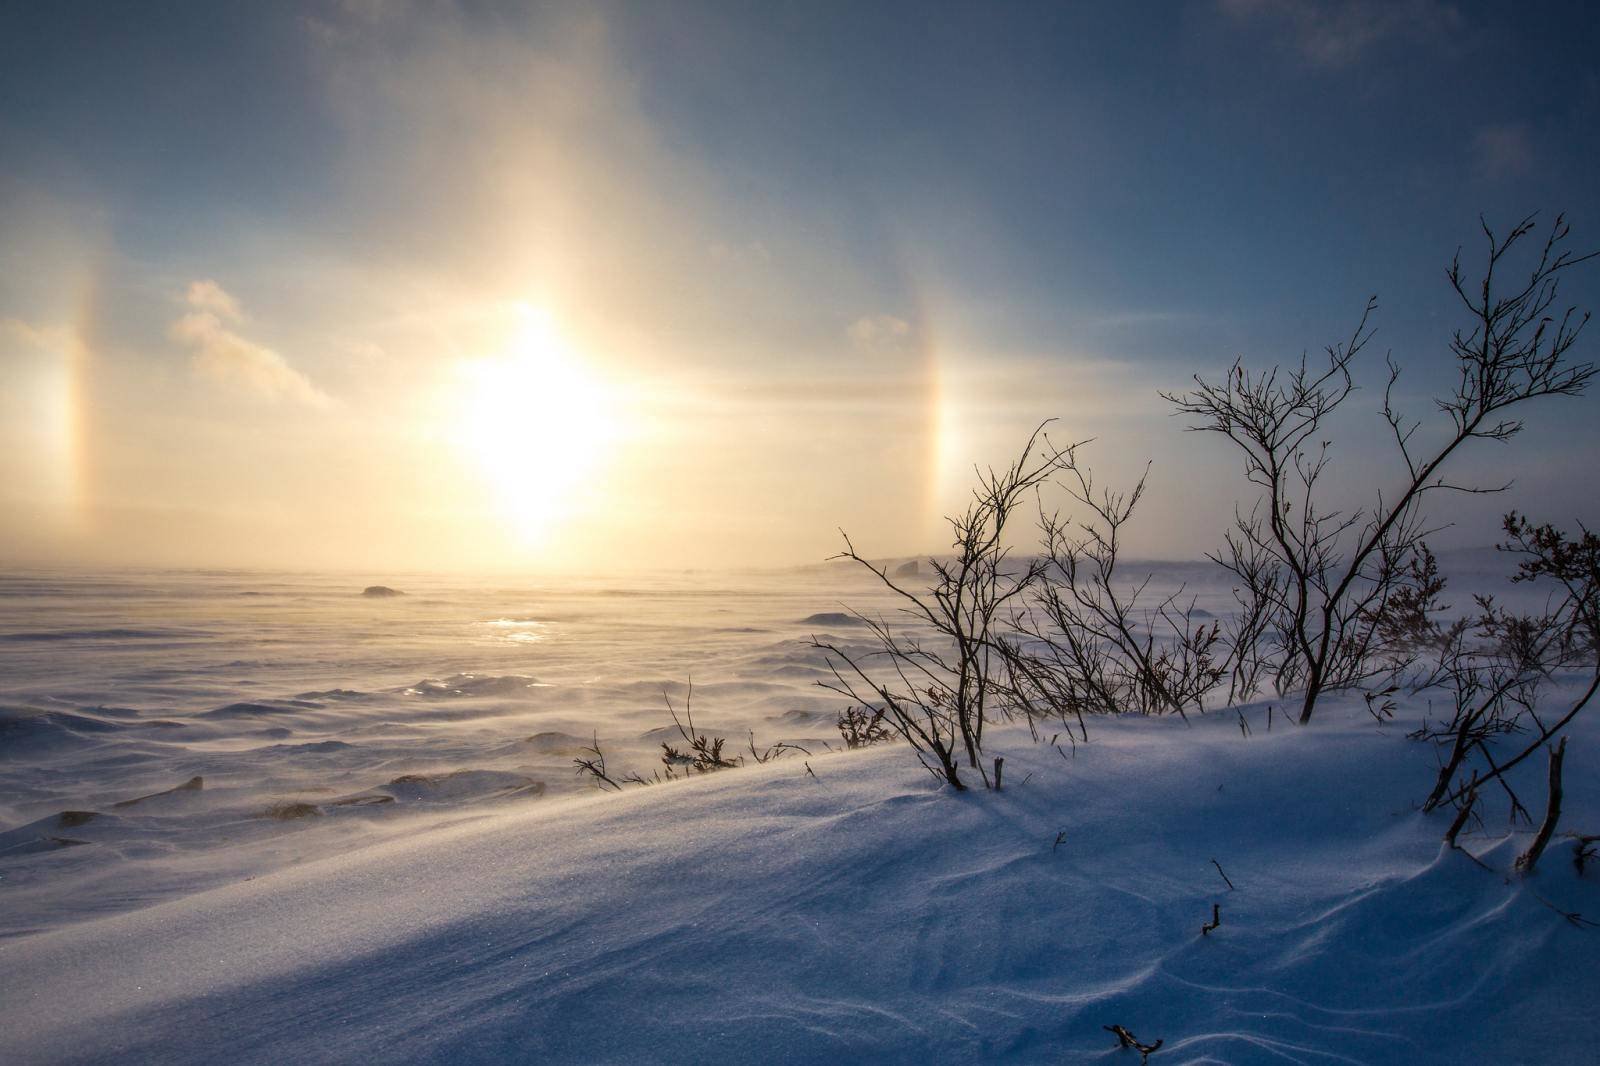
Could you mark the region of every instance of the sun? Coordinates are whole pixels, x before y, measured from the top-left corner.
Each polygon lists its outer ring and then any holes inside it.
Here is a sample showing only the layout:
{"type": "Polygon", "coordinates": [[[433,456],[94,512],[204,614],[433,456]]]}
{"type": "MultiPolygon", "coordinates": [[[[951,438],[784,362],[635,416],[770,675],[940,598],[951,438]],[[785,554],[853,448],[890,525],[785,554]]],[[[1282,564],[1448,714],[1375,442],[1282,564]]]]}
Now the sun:
{"type": "Polygon", "coordinates": [[[511,337],[498,355],[466,363],[462,366],[464,391],[457,437],[469,462],[483,482],[497,510],[526,543],[544,539],[560,521],[571,516],[581,502],[615,434],[615,421],[607,387],[561,336],[548,313],[517,304],[511,337]]]}

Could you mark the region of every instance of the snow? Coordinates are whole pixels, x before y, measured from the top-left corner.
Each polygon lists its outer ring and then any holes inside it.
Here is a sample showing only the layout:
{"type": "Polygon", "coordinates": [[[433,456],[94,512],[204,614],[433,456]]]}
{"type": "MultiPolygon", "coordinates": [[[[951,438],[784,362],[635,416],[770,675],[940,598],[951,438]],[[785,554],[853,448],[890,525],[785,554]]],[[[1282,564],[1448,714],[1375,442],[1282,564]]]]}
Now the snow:
{"type": "MultiPolygon", "coordinates": [[[[1450,852],[1439,844],[1448,818],[1414,809],[1433,779],[1431,749],[1405,736],[1427,710],[1425,696],[1402,705],[1394,723],[1376,723],[1356,698],[1332,701],[1303,729],[1258,704],[1200,719],[1092,719],[1087,743],[1036,746],[1021,727],[996,728],[987,745],[1007,762],[1002,793],[945,791],[899,745],[781,760],[619,794],[587,793],[569,771],[572,746],[615,735],[620,763],[646,770],[644,733],[666,721],[643,678],[621,678],[577,706],[548,704],[576,684],[559,661],[533,657],[524,671],[435,671],[445,692],[317,702],[309,727],[281,704],[311,684],[236,698],[271,710],[204,720],[203,743],[230,753],[231,788],[261,800],[243,779],[301,758],[357,766],[381,720],[415,707],[425,744],[455,728],[486,731],[467,772],[402,782],[411,765],[389,748],[379,778],[337,796],[384,792],[394,803],[340,808],[298,819],[242,819],[211,782],[59,828],[60,795],[88,786],[29,774],[104,768],[119,741],[159,760],[139,771],[169,788],[185,782],[187,757],[61,719],[40,728],[5,772],[37,793],[0,838],[0,895],[11,912],[0,954],[0,1062],[1138,1062],[1104,1027],[1122,1024],[1144,1041],[1164,1040],[1154,1062],[1591,1062],[1596,935],[1559,912],[1600,917],[1600,870],[1574,871],[1571,841],[1559,837],[1531,878],[1509,873],[1529,831],[1506,832],[1502,811],[1450,852]],[[282,719],[294,738],[237,749],[232,733],[282,719]],[[3,849],[52,835],[91,842],[9,859],[3,849]],[[289,752],[333,730],[352,748],[289,752]],[[1222,925],[1201,935],[1215,903],[1222,925]],[[496,762],[508,736],[518,753],[496,762]],[[454,707],[477,716],[431,718],[454,707]]],[[[719,677],[696,670],[695,707],[725,726],[746,706],[762,743],[827,732],[827,714],[802,702],[808,658],[784,626],[818,611],[763,597],[741,611],[719,677]],[[798,671],[789,681],[758,683],[777,664],[798,671]]],[[[1593,833],[1600,820],[1600,731],[1580,716],[1569,751],[1564,828],[1593,833]]],[[[1542,767],[1529,760],[1522,795],[1541,802],[1542,767]]]]}

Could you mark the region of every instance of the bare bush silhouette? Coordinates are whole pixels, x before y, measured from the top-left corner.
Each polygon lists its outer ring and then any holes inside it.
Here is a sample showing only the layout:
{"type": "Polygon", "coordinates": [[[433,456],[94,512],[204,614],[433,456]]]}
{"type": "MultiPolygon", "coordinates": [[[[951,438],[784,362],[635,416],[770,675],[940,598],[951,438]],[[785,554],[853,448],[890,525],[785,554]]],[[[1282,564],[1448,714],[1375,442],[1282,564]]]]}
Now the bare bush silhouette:
{"type": "MultiPolygon", "coordinates": [[[[648,786],[744,765],[744,756],[726,754],[727,738],[702,733],[695,724],[692,711],[693,683],[691,678],[687,686],[681,715],[667,692],[663,689],[663,699],[683,746],[667,740],[661,743],[661,767],[654,769],[648,778],[636,770],[617,772],[609,769],[596,735],[590,746],[581,749],[585,754],[573,760],[577,774],[589,776],[601,790],[621,791],[628,784],[648,786]]],[[[783,741],[769,746],[759,745],[752,729],[748,734],[749,751],[757,763],[764,764],[797,752],[810,757],[811,751],[802,745],[783,741]]]]}
{"type": "MultiPolygon", "coordinates": [[[[1450,798],[1458,775],[1474,756],[1492,762],[1490,746],[1496,738],[1520,729],[1521,719],[1535,708],[1541,688],[1552,672],[1566,662],[1570,654],[1559,620],[1551,615],[1517,615],[1501,610],[1490,597],[1478,600],[1482,611],[1473,630],[1456,629],[1436,666],[1437,684],[1451,693],[1453,709],[1450,720],[1437,726],[1425,725],[1411,736],[1439,743],[1445,747],[1434,786],[1421,808],[1428,813],[1450,798]]],[[[1525,813],[1513,794],[1508,791],[1513,817],[1525,813]]]]}
{"type": "Polygon", "coordinates": [[[1182,588],[1153,601],[1146,598],[1151,575],[1127,580],[1119,569],[1123,527],[1130,521],[1146,486],[1143,476],[1127,494],[1097,488],[1090,472],[1078,461],[1075,446],[1060,453],[1057,484],[1085,511],[1077,522],[1064,520],[1059,513],[1041,512],[1042,568],[1024,610],[1013,613],[1012,627],[1022,639],[1009,641],[1011,695],[1033,718],[1088,713],[1185,713],[1204,710],[1204,699],[1229,670],[1220,654],[1221,624],[1207,624],[1195,614],[1195,605],[1182,588]]]}
{"type": "Polygon", "coordinates": [[[1589,317],[1574,310],[1554,311],[1563,272],[1597,254],[1578,255],[1564,248],[1570,227],[1558,216],[1526,276],[1504,287],[1505,262],[1535,228],[1532,215],[1502,237],[1483,224],[1488,251],[1481,279],[1468,281],[1458,252],[1446,275],[1469,320],[1450,341],[1458,376],[1449,394],[1434,401],[1445,431],[1432,447],[1422,447],[1416,434],[1422,425],[1399,412],[1392,402],[1401,371],[1391,357],[1382,410],[1404,471],[1398,485],[1366,508],[1344,513],[1328,506],[1324,478],[1329,466],[1328,422],[1355,389],[1352,365],[1373,337],[1368,325],[1377,300],[1370,301],[1347,342],[1326,348],[1326,362],[1252,372],[1237,362],[1219,382],[1196,377],[1192,392],[1162,395],[1200,431],[1222,434],[1244,455],[1246,479],[1261,492],[1254,509],[1238,514],[1227,552],[1213,557],[1241,580],[1247,616],[1268,618],[1261,631],[1275,648],[1271,670],[1278,690],[1303,692],[1299,721],[1309,722],[1322,692],[1358,684],[1394,665],[1388,657],[1399,652],[1380,625],[1409,576],[1428,527],[1422,504],[1435,491],[1492,492],[1504,487],[1450,482],[1442,474],[1464,444],[1475,440],[1508,441],[1522,429],[1521,405],[1541,397],[1582,394],[1595,374],[1594,365],[1567,359],[1589,317]]]}
{"type": "Polygon", "coordinates": [[[742,763],[742,756],[725,757],[723,753],[727,738],[704,735],[696,729],[692,714],[693,683],[690,679],[685,693],[683,715],[681,719],[668,693],[663,689],[663,698],[676,729],[688,748],[687,752],[668,742],[662,742],[663,753],[661,759],[670,777],[675,767],[681,772],[692,771],[699,774],[735,767],[742,763]]]}
{"type": "Polygon", "coordinates": [[[847,749],[863,748],[892,740],[894,735],[892,728],[885,724],[886,708],[872,710],[864,706],[852,704],[842,709],[838,714],[836,725],[847,749]]]}
{"type": "Polygon", "coordinates": [[[622,791],[622,785],[611,776],[607,768],[605,756],[600,746],[596,732],[593,737],[591,745],[580,750],[587,753],[587,757],[578,757],[573,760],[576,773],[589,776],[602,791],[609,790],[622,791]]]}
{"type": "MultiPolygon", "coordinates": [[[[1448,724],[1416,734],[1439,743],[1447,749],[1423,811],[1460,804],[1492,782],[1506,794],[1512,815],[1532,821],[1506,775],[1553,741],[1593,699],[1600,682],[1600,538],[1580,525],[1577,537],[1570,537],[1550,525],[1536,525],[1514,511],[1503,520],[1506,540],[1500,548],[1518,560],[1515,582],[1536,582],[1554,591],[1545,611],[1530,615],[1501,610],[1490,597],[1481,597],[1476,643],[1462,637],[1455,640],[1444,670],[1455,693],[1455,714],[1448,724]],[[1588,669],[1587,684],[1568,704],[1551,709],[1539,698],[1543,684],[1560,670],[1588,669]],[[1514,740],[1510,751],[1496,750],[1504,740],[1514,740]]],[[[1550,812],[1559,818],[1560,768],[1553,748],[1550,812]]],[[[1544,839],[1556,828],[1547,812],[1544,839]]]]}
{"type": "Polygon", "coordinates": [[[962,763],[993,787],[982,760],[984,728],[1004,687],[1005,652],[1000,631],[1008,610],[1038,580],[1044,565],[1040,560],[1012,560],[1006,537],[1010,523],[1027,496],[1059,468],[1066,453],[1051,446],[1040,425],[1010,467],[979,472],[979,483],[965,512],[948,519],[954,537],[952,558],[930,560],[933,581],[925,592],[903,586],[882,567],[860,555],[846,534],[842,557],[863,566],[899,598],[907,625],[891,626],[887,620],[857,613],[878,647],[864,654],[813,637],[812,645],[827,652],[833,680],[818,683],[883,716],[913,748],[928,771],[958,791],[967,788],[961,777],[962,763]]]}

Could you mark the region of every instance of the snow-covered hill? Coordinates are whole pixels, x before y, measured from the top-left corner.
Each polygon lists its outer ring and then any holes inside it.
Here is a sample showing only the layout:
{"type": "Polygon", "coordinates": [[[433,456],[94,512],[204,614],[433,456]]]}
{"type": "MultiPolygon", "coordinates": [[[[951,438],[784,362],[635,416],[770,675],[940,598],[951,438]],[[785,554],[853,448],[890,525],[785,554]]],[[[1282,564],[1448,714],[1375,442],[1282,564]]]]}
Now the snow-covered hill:
{"type": "MultiPolygon", "coordinates": [[[[1403,735],[1422,711],[1415,705],[1381,728],[1356,704],[1330,704],[1310,727],[1266,726],[1264,705],[1248,708],[1249,736],[1231,713],[1195,721],[1128,719],[1091,722],[1088,744],[1035,747],[1021,730],[996,733],[991,746],[1007,756],[1005,791],[952,794],[915,766],[904,746],[778,762],[625,793],[517,805],[162,904],[0,942],[0,1060],[7,1062],[1138,1062],[1104,1027],[1121,1024],[1145,1042],[1163,1041],[1152,1062],[1592,1062],[1597,935],[1559,912],[1600,918],[1600,869],[1577,876],[1570,840],[1557,843],[1530,879],[1507,872],[1521,841],[1491,828],[1462,838],[1482,862],[1439,847],[1446,820],[1413,809],[1429,782],[1432,754],[1403,735]],[[1201,935],[1217,904],[1221,927],[1201,935]]],[[[1600,826],[1600,731],[1583,727],[1568,752],[1567,827],[1600,826]]]]}

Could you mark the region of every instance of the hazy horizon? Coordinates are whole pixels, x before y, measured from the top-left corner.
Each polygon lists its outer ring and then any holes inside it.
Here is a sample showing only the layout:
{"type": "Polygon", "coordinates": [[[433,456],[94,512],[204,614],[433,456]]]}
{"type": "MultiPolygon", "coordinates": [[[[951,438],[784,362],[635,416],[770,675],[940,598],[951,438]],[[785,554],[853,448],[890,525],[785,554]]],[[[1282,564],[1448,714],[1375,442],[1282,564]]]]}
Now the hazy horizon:
{"type": "MultiPolygon", "coordinates": [[[[1600,134],[1595,24],[1582,6],[1205,0],[1139,9],[966,5],[470,4],[332,0],[268,5],[7,5],[0,35],[0,564],[404,572],[592,572],[807,565],[837,551],[841,527],[873,558],[943,551],[942,516],[961,504],[975,464],[1002,463],[1046,417],[1064,440],[1096,439],[1083,455],[1102,481],[1125,487],[1152,461],[1149,492],[1128,549],[1146,558],[1195,559],[1216,546],[1244,484],[1220,440],[1188,435],[1157,394],[1230,365],[1286,362],[1347,337],[1369,295],[1379,295],[1378,331],[1335,457],[1345,500],[1365,500],[1373,471],[1394,471],[1377,416],[1385,349],[1407,368],[1398,400],[1419,418],[1449,381],[1450,294],[1442,273],[1456,247],[1476,267],[1479,212],[1503,230],[1531,211],[1568,212],[1579,249],[1600,247],[1593,174],[1600,134]]],[[[1519,440],[1468,459],[1487,482],[1516,477],[1514,494],[1452,501],[1445,544],[1488,545],[1507,506],[1565,525],[1596,518],[1594,397],[1548,404],[1519,440]]],[[[1600,304],[1600,269],[1570,275],[1562,303],[1600,304]]]]}

